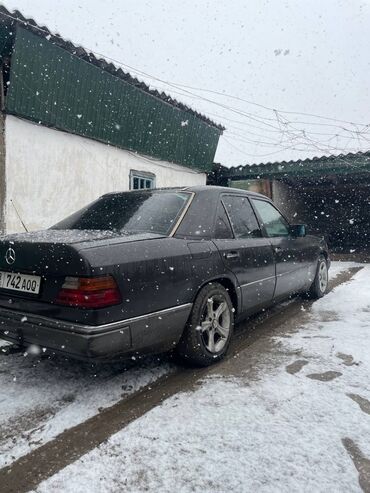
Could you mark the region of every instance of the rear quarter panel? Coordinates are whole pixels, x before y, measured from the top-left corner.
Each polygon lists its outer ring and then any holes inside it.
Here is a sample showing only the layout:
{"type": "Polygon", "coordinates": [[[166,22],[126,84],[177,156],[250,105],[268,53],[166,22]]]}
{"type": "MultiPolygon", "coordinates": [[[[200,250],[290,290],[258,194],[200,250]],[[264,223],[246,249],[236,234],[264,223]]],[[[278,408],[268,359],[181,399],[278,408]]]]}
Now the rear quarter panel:
{"type": "Polygon", "coordinates": [[[104,323],[138,316],[190,302],[191,298],[191,256],[185,241],[172,238],[163,238],[131,242],[84,249],[80,253],[87,259],[91,266],[93,275],[112,274],[118,283],[122,296],[122,304],[107,309],[104,314],[104,323]]]}
{"type": "Polygon", "coordinates": [[[92,267],[92,274],[112,274],[115,278],[122,294],[122,304],[111,307],[103,313],[100,323],[130,318],[193,302],[195,297],[201,286],[211,280],[221,277],[231,277],[226,271],[216,247],[211,241],[205,240],[192,241],[170,237],[107,246],[98,248],[84,249],[81,253],[88,261],[92,267]]]}

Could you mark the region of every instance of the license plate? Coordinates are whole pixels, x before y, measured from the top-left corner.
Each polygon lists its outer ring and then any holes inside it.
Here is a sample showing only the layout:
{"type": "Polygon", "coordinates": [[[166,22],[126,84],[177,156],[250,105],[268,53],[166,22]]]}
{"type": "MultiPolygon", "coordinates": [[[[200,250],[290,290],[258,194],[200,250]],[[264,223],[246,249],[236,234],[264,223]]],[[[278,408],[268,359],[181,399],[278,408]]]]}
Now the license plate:
{"type": "Polygon", "coordinates": [[[38,294],[40,289],[41,277],[39,276],[12,273],[0,271],[0,288],[11,290],[24,292],[34,294],[38,294]]]}

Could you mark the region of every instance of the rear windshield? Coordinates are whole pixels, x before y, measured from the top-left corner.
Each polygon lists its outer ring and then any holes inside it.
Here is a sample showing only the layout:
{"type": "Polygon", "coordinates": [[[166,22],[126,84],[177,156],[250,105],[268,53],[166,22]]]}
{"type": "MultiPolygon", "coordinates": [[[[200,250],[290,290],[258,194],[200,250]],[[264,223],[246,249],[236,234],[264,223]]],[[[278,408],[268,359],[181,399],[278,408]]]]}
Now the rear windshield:
{"type": "Polygon", "coordinates": [[[84,230],[108,230],[123,233],[152,233],[168,235],[175,225],[191,195],[186,192],[127,192],[125,193],[106,195],[58,223],[51,228],[67,230],[71,229],[84,230]]]}

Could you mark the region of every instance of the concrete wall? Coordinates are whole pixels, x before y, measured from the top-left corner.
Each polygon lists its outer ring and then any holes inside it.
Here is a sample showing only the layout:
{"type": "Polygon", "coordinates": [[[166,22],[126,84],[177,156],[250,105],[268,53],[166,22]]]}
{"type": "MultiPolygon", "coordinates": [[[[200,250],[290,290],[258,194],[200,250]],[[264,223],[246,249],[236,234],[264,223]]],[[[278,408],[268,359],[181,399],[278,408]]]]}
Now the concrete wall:
{"type": "Polygon", "coordinates": [[[181,166],[162,161],[155,160],[84,138],[45,127],[8,115],[5,122],[6,174],[5,225],[6,233],[24,230],[17,214],[16,209],[29,230],[34,230],[49,227],[64,217],[77,210],[106,192],[128,190],[130,169],[154,173],[156,177],[156,187],[203,185],[206,181],[206,174],[197,172],[181,166]]]}

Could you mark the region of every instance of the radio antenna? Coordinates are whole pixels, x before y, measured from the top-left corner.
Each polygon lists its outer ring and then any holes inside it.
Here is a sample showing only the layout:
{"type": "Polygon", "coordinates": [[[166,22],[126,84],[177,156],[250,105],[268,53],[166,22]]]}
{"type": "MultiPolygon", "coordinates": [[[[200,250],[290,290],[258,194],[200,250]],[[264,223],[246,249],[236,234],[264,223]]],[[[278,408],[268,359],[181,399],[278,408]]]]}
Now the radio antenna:
{"type": "Polygon", "coordinates": [[[18,217],[22,225],[26,232],[28,232],[28,230],[19,213],[12,199],[10,199],[10,203],[11,202],[18,217]]]}

